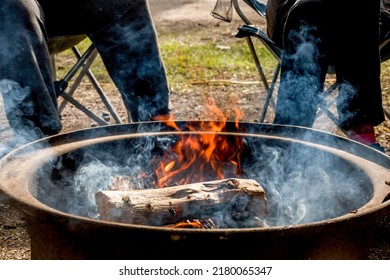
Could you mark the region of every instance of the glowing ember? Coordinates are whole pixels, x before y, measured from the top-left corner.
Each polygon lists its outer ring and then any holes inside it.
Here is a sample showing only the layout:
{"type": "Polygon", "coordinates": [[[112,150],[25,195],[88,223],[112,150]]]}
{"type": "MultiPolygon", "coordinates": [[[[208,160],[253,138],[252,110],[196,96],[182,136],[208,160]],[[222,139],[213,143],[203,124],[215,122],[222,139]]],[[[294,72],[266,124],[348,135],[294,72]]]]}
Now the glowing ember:
{"type": "MultiPolygon", "coordinates": [[[[242,138],[223,134],[226,130],[226,123],[230,116],[224,114],[215,104],[214,99],[210,98],[207,104],[207,110],[219,121],[203,121],[196,127],[189,124],[188,133],[179,134],[179,140],[165,151],[162,158],[156,158],[156,171],[157,179],[156,186],[162,187],[195,182],[223,179],[229,177],[238,177],[242,173],[240,163],[240,155],[243,148],[242,138]]],[[[233,108],[236,124],[236,128],[238,128],[238,124],[243,115],[238,109],[233,108]]],[[[179,127],[172,120],[165,123],[179,131],[179,127]]]]}
{"type": "Polygon", "coordinates": [[[217,228],[217,227],[211,219],[203,220],[196,219],[192,220],[188,220],[182,221],[172,225],[168,225],[167,227],[174,228],[193,228],[202,229],[202,228],[206,229],[210,229],[217,228]]]}

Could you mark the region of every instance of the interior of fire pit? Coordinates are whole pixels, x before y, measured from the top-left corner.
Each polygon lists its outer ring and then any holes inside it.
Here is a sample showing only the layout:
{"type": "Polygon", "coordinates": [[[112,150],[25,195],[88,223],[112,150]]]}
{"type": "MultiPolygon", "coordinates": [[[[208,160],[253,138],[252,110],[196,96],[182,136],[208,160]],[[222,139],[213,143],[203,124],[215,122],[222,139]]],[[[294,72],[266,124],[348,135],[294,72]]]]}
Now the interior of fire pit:
{"type": "MultiPolygon", "coordinates": [[[[356,210],[368,203],[373,195],[373,186],[368,176],[354,163],[326,150],[287,139],[250,135],[232,135],[232,139],[239,137],[244,146],[241,156],[241,164],[242,174],[234,174],[234,169],[226,169],[226,177],[253,179],[260,183],[267,195],[269,212],[263,219],[268,227],[301,224],[325,220],[340,216],[356,210]]],[[[36,190],[30,190],[41,202],[51,207],[70,214],[96,219],[100,219],[95,202],[96,191],[107,190],[113,177],[123,176],[130,179],[136,189],[154,188],[155,173],[153,165],[157,158],[163,156],[165,150],[179,140],[176,133],[159,135],[139,135],[91,145],[56,156],[42,166],[39,170],[37,179],[36,190]]],[[[209,175],[204,181],[217,179],[209,175]]]]}

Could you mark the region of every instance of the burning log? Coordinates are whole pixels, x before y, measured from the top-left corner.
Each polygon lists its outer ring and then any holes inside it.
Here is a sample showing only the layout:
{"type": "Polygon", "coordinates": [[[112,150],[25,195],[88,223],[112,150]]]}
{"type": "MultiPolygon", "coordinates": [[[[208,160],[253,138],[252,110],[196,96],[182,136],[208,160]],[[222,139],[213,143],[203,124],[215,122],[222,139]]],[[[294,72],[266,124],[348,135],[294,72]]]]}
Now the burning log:
{"type": "Polygon", "coordinates": [[[216,227],[246,227],[263,226],[262,219],[267,211],[267,199],[264,189],[253,179],[226,179],[215,181],[189,184],[164,188],[137,190],[127,190],[101,191],[96,193],[96,202],[101,219],[119,222],[143,225],[162,226],[183,227],[183,222],[190,220],[209,220],[208,224],[215,223],[216,227]]]}
{"type": "Polygon", "coordinates": [[[187,220],[179,222],[175,224],[169,225],[167,225],[167,227],[174,228],[188,228],[207,229],[213,229],[218,228],[215,224],[211,219],[201,220],[196,219],[194,220],[187,220]]]}

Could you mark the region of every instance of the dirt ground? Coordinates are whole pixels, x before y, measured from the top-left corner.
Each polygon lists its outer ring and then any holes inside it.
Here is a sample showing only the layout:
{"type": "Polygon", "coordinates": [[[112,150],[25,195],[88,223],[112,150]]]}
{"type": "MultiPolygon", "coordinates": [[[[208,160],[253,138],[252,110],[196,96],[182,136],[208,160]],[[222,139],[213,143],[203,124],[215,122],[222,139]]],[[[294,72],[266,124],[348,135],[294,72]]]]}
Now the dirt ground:
{"type": "MultiPolygon", "coordinates": [[[[227,24],[221,22],[210,16],[210,12],[214,7],[216,0],[149,0],[151,10],[157,29],[170,30],[179,34],[183,32],[190,32],[196,28],[210,29],[210,37],[217,36],[228,36],[233,37],[237,27],[241,24],[239,18],[235,15],[233,23],[227,24]]],[[[233,84],[229,87],[207,84],[200,84],[196,90],[192,89],[184,93],[184,89],[178,88],[173,88],[171,97],[173,106],[173,112],[176,119],[195,119],[200,117],[199,112],[203,111],[204,93],[213,90],[217,100],[226,100],[227,96],[234,91],[242,91],[238,104],[245,114],[245,121],[257,121],[261,104],[258,101],[258,92],[254,89],[259,85],[245,84],[233,84]]],[[[15,259],[30,259],[30,250],[29,237],[26,232],[23,214],[8,204],[0,194],[0,260],[15,259]]],[[[386,216],[380,223],[370,254],[370,259],[390,259],[390,217],[386,216]]],[[[63,132],[86,128],[97,125],[72,106],[68,105],[62,113],[64,127],[63,132]]],[[[82,84],[79,98],[99,112],[105,112],[104,108],[96,99],[90,85],[86,82],[82,84]]],[[[117,109],[123,121],[126,121],[126,114],[117,91],[112,84],[106,84],[104,88],[112,103],[117,109]]],[[[390,121],[386,120],[377,130],[378,139],[381,145],[386,148],[386,152],[390,155],[390,121]]],[[[317,128],[334,133],[338,133],[335,127],[328,123],[321,122],[317,128]]],[[[6,138],[8,134],[6,120],[0,115],[2,139],[6,138]]],[[[389,87],[387,80],[390,81],[390,77],[384,77],[384,94],[388,95],[389,87]]],[[[390,105],[385,102],[384,106],[389,109],[390,105]]],[[[259,20],[260,25],[263,20],[259,20]]]]}

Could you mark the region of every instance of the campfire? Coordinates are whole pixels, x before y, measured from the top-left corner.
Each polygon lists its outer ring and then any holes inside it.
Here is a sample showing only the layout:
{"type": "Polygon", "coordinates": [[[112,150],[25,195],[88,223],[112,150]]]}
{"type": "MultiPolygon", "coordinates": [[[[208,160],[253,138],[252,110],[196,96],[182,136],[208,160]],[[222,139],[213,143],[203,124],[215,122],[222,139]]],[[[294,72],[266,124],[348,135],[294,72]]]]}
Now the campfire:
{"type": "Polygon", "coordinates": [[[261,228],[314,222],[340,216],[359,208],[366,203],[370,196],[369,186],[362,186],[354,191],[355,185],[366,179],[360,178],[361,172],[353,176],[347,175],[356,171],[345,168],[345,163],[326,154],[316,152],[298,145],[267,145],[268,140],[264,141],[251,134],[245,123],[240,122],[241,113],[232,107],[232,115],[222,113],[210,98],[208,111],[219,121],[177,122],[170,120],[157,123],[157,130],[168,130],[165,134],[159,136],[149,135],[148,130],[142,123],[138,129],[144,137],[128,138],[121,145],[83,152],[81,160],[72,153],[62,160],[61,166],[76,158],[77,171],[72,177],[67,176],[68,168],[59,168],[60,184],[75,185],[68,197],[75,197],[76,202],[66,197],[67,204],[61,205],[57,202],[54,207],[76,214],[100,220],[138,225],[179,228],[207,229],[261,228]],[[338,187],[339,182],[343,182],[344,189],[338,187]],[[227,121],[234,115],[236,121],[227,121]],[[120,157],[110,158],[112,154],[120,157]]]}
{"type": "Polygon", "coordinates": [[[170,123],[152,122],[94,128],[55,136],[21,147],[0,161],[0,188],[26,215],[27,230],[31,238],[31,255],[33,259],[159,259],[194,259],[193,251],[182,248],[213,248],[204,255],[210,259],[361,259],[367,257],[376,223],[390,208],[390,190],[388,185],[390,165],[389,157],[365,146],[330,134],[304,128],[239,122],[222,122],[178,121],[170,123]],[[182,147],[201,147],[201,152],[191,153],[182,147]],[[209,142],[218,143],[209,154],[209,142]],[[218,131],[210,131],[208,127],[218,127],[218,131]],[[205,157],[201,160],[199,154],[204,152],[205,157]]]}
{"type": "MultiPolygon", "coordinates": [[[[265,226],[264,217],[267,212],[267,199],[263,187],[253,179],[247,179],[241,178],[244,174],[241,163],[241,155],[244,149],[244,142],[242,137],[226,134],[227,129],[226,124],[228,118],[216,105],[213,98],[209,98],[208,109],[220,121],[203,121],[187,125],[185,134],[180,134],[178,139],[162,151],[162,155],[154,155],[152,159],[154,180],[142,190],[137,188],[129,177],[113,178],[113,182],[107,190],[96,192],[96,201],[100,219],[112,221],[144,225],[192,228],[211,228],[254,227],[265,226]]],[[[239,121],[242,116],[241,112],[233,107],[235,118],[235,128],[239,131],[239,121]]],[[[178,132],[183,130],[171,119],[165,124],[178,132]]],[[[141,171],[137,178],[149,176],[141,171]]]]}
{"type": "MultiPolygon", "coordinates": [[[[205,118],[212,119],[216,119],[219,121],[202,121],[198,123],[189,123],[185,130],[194,134],[181,134],[179,140],[170,147],[165,150],[162,158],[157,157],[154,159],[157,178],[156,185],[161,188],[166,186],[179,185],[194,182],[200,182],[210,180],[224,179],[232,175],[241,176],[243,172],[241,169],[241,161],[240,157],[244,145],[241,137],[234,137],[224,134],[227,130],[226,123],[229,118],[235,118],[235,127],[238,131],[240,121],[243,116],[239,109],[232,106],[232,112],[222,112],[216,104],[212,96],[209,96],[206,106],[208,114],[205,118]]],[[[179,132],[183,130],[173,121],[167,121],[166,125],[171,127],[179,132]]]]}

